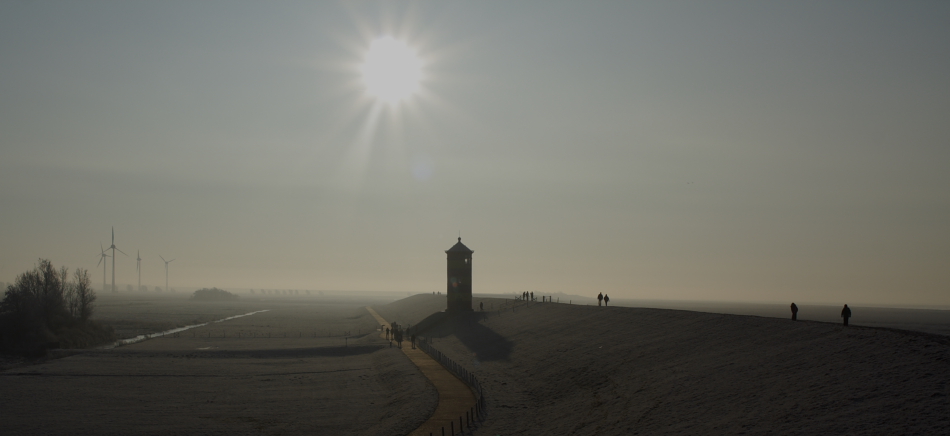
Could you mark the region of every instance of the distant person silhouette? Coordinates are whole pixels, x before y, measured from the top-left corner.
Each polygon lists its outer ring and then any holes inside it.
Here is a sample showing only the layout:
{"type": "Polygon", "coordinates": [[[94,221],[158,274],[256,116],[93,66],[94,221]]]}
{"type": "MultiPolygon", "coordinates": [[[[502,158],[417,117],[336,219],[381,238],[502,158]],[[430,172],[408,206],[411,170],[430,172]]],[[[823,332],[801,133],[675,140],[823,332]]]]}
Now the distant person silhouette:
{"type": "Polygon", "coordinates": [[[797,305],[793,302],[790,307],[791,308],[792,318],[790,319],[794,320],[798,320],[797,319],[798,308],[797,305]]]}
{"type": "Polygon", "coordinates": [[[534,301],[534,295],[532,291],[530,294],[530,297],[531,301],[534,301]]]}
{"type": "Polygon", "coordinates": [[[609,296],[605,295],[604,296],[604,306],[606,307],[608,304],[609,300],[609,296]]]}
{"type": "Polygon", "coordinates": [[[484,306],[483,302],[480,302],[479,307],[480,307],[480,311],[484,311],[484,306]]]}
{"type": "Polygon", "coordinates": [[[852,315],[852,313],[850,309],[847,304],[845,304],[841,312],[841,316],[843,319],[843,324],[844,326],[848,326],[849,319],[852,315]]]}
{"type": "Polygon", "coordinates": [[[598,301],[598,306],[601,306],[604,298],[602,293],[599,293],[597,297],[598,301]]]}
{"type": "Polygon", "coordinates": [[[411,338],[412,349],[415,349],[415,343],[416,337],[414,333],[413,335],[412,333],[411,338]]]}

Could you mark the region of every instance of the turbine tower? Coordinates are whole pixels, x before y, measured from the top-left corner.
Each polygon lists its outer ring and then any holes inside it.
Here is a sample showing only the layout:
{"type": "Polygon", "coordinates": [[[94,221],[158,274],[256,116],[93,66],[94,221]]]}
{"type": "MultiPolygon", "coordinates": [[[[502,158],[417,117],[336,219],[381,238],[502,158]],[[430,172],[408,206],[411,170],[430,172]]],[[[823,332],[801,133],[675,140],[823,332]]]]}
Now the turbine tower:
{"type": "Polygon", "coordinates": [[[140,250],[137,250],[137,267],[136,267],[138,274],[138,286],[136,290],[136,291],[141,292],[142,289],[141,284],[141,271],[140,267],[141,263],[140,250]]]}
{"type": "Polygon", "coordinates": [[[165,262],[166,278],[166,287],[165,292],[168,293],[168,264],[175,260],[175,259],[170,260],[166,260],[161,256],[159,257],[165,262]]]}
{"type": "Polygon", "coordinates": [[[102,244],[100,244],[100,259],[98,264],[97,262],[97,268],[101,263],[103,266],[103,286],[102,291],[105,292],[106,288],[106,262],[104,262],[105,258],[112,257],[105,253],[105,251],[102,247],[102,244]]]}
{"type": "Polygon", "coordinates": [[[129,256],[117,248],[114,243],[114,226],[112,229],[112,244],[109,248],[113,250],[112,257],[112,261],[113,265],[112,272],[112,292],[117,293],[115,285],[115,251],[118,251],[123,254],[129,256]]]}

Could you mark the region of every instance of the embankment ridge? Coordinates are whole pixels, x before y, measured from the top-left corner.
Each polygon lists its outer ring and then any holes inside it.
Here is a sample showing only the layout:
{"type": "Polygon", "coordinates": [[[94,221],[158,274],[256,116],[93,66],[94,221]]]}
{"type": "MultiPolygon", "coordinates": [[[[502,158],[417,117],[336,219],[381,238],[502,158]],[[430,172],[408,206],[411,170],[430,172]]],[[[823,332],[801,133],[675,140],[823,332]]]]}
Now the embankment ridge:
{"type": "MultiPolygon", "coordinates": [[[[434,346],[479,376],[488,400],[488,415],[479,432],[489,434],[950,434],[950,337],[910,332],[751,316],[717,314],[675,310],[585,306],[544,303],[520,304],[487,314],[487,319],[450,322],[428,332],[434,346]]],[[[417,306],[411,310],[439,303],[432,297],[418,296],[386,307],[394,318],[419,318],[409,312],[398,314],[399,304],[417,306]]],[[[493,300],[496,309],[504,305],[504,300],[493,300]]]]}

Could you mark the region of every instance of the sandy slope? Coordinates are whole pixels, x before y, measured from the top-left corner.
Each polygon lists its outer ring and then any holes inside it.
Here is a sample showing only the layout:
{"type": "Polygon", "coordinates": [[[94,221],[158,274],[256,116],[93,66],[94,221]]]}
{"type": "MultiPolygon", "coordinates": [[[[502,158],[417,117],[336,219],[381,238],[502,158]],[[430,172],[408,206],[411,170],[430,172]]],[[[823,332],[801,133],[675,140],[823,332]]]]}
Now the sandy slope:
{"type": "MultiPolygon", "coordinates": [[[[813,322],[797,322],[781,319],[657,309],[607,308],[547,303],[494,314],[479,322],[458,322],[431,333],[437,337],[433,344],[476,373],[482,381],[489,401],[489,417],[477,434],[950,434],[950,341],[947,337],[813,322]]],[[[414,301],[419,306],[437,302],[414,301]]]]}
{"type": "Polygon", "coordinates": [[[0,432],[4,435],[29,434],[357,434],[380,435],[405,434],[420,425],[435,408],[438,396],[422,375],[397,349],[390,349],[373,329],[376,323],[361,305],[271,305],[271,311],[195,329],[195,338],[187,332],[178,337],[157,338],[112,350],[89,351],[69,357],[0,372],[0,432]],[[339,334],[345,330],[353,334],[348,340],[339,334]]]}

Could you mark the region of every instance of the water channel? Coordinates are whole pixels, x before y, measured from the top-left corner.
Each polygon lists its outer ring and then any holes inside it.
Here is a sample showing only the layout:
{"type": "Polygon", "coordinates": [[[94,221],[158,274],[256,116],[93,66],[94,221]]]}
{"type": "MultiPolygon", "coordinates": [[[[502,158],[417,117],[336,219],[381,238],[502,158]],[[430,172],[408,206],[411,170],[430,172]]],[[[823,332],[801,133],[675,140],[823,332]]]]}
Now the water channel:
{"type": "Polygon", "coordinates": [[[149,334],[139,335],[132,338],[121,339],[111,344],[104,346],[98,348],[101,349],[112,349],[120,346],[137,343],[153,337],[163,336],[167,334],[172,334],[194,328],[205,326],[210,324],[222,322],[263,312],[270,311],[266,309],[228,317],[205,323],[185,326],[172,329],[166,331],[149,334]]]}

